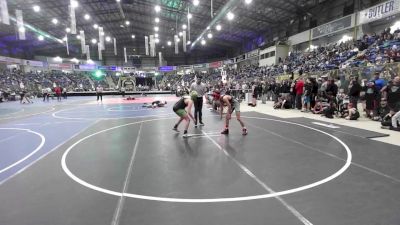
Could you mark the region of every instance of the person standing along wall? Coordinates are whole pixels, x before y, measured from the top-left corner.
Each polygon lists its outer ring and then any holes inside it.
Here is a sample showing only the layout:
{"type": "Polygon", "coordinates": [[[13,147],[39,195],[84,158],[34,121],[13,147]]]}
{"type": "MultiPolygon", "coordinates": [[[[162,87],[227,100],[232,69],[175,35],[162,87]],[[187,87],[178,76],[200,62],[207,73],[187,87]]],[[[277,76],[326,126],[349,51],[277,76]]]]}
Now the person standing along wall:
{"type": "Polygon", "coordinates": [[[99,102],[99,98],[100,99],[102,103],[103,89],[103,88],[100,84],[96,89],[97,102],[98,100],[99,102]]]}
{"type": "Polygon", "coordinates": [[[203,101],[203,97],[207,90],[206,86],[205,84],[200,81],[202,81],[202,77],[198,76],[197,79],[197,81],[193,83],[192,84],[190,88],[190,92],[194,92],[193,91],[197,92],[197,97],[194,102],[195,114],[194,116],[195,120],[195,125],[196,127],[199,121],[200,126],[204,126],[204,124],[202,120],[202,113],[203,101]]]}

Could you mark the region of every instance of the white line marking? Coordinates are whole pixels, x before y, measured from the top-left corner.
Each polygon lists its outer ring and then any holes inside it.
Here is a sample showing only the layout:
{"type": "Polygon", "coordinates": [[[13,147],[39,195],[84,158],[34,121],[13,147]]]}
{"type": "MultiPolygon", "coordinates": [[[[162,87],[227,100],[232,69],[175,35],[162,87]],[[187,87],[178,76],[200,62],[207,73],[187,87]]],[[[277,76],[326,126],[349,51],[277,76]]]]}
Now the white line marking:
{"type": "MultiPolygon", "coordinates": [[[[346,161],[346,160],[337,156],[333,154],[322,151],[321,150],[308,145],[298,141],[288,138],[274,132],[258,126],[248,123],[249,125],[255,128],[262,130],[266,132],[274,135],[281,138],[286,141],[301,145],[302,146],[309,149],[326,155],[332,157],[341,161],[346,161]]],[[[381,172],[368,167],[357,163],[355,162],[350,163],[354,166],[364,169],[372,173],[385,177],[394,181],[400,183],[400,180],[396,178],[389,175],[385,174],[381,172]]]]}
{"type": "Polygon", "coordinates": [[[70,146],[64,153],[61,160],[61,164],[62,168],[67,175],[76,182],[90,189],[107,194],[120,197],[122,195],[127,197],[147,200],[167,202],[192,203],[202,203],[225,202],[247,201],[252,200],[270,198],[294,193],[313,188],[328,182],[338,177],[346,171],[351,166],[352,154],[349,147],[340,139],[326,132],[304,125],[292,122],[272,119],[255,117],[243,117],[246,118],[250,118],[274,121],[307,128],[326,135],[332,138],[341,144],[344,148],[347,154],[347,157],[345,165],[333,174],[323,179],[307,185],[298,187],[291,189],[268,194],[251,196],[227,198],[201,199],[170,198],[141,195],[135,194],[123,193],[102,188],[89,183],[81,179],[70,171],[66,163],[66,159],[70,151],[76,146],[82,142],[98,134],[124,127],[136,124],[148,122],[157,121],[168,119],[176,119],[176,117],[166,118],[152,119],[129,123],[102,130],[87,136],[79,140],[70,146]]]}
{"type": "MultiPolygon", "coordinates": [[[[225,155],[229,158],[236,164],[247,174],[258,183],[266,190],[270,193],[275,193],[275,191],[258,178],[253,172],[235,158],[230,155],[226,150],[225,148],[224,148],[208,135],[207,134],[203,132],[204,135],[216,146],[221,150],[223,151],[225,155]]],[[[279,196],[275,196],[276,199],[283,205],[295,216],[304,224],[307,225],[312,225],[312,223],[308,220],[299,212],[298,211],[279,196]]]]}
{"type": "Polygon", "coordinates": [[[336,129],[341,128],[332,124],[326,124],[318,122],[312,122],[312,124],[313,124],[326,127],[334,129],[336,129]]]}
{"type": "MultiPolygon", "coordinates": [[[[84,132],[84,131],[88,129],[86,128],[75,134],[68,139],[58,145],[46,153],[41,156],[37,159],[24,167],[12,175],[8,177],[2,181],[0,182],[0,186],[13,178],[27,169],[37,162],[44,158],[55,150],[57,149],[72,139],[84,132]]],[[[88,128],[92,126],[96,123],[100,121],[99,120],[94,123],[88,126],[88,128]]]]}
{"type": "MultiPolygon", "coordinates": [[[[126,193],[130,180],[131,175],[132,173],[133,165],[138,148],[139,144],[140,137],[143,123],[141,123],[139,129],[136,141],[131,158],[129,166],[127,170],[127,171],[123,187],[122,193],[126,193]]],[[[125,201],[125,197],[123,194],[120,198],[111,224],[114,225],[118,225],[122,210],[125,201]]]]}
{"type": "Polygon", "coordinates": [[[41,142],[32,152],[16,162],[0,170],[0,174],[16,166],[24,161],[40,150],[43,146],[45,142],[45,137],[41,134],[37,132],[33,131],[29,129],[15,128],[0,128],[0,130],[15,130],[26,131],[26,132],[34,134],[40,137],[41,138],[41,142]]]}

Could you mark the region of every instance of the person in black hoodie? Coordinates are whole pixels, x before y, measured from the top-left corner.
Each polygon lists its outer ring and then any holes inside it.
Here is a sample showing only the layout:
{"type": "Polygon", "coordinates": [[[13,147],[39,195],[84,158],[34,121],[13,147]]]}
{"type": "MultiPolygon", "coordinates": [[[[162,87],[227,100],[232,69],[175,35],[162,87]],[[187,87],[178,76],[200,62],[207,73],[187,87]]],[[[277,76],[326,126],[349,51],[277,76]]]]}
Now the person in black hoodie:
{"type": "Polygon", "coordinates": [[[360,93],[362,89],[361,85],[358,82],[358,77],[351,77],[351,79],[349,87],[349,91],[348,96],[349,94],[349,99],[350,103],[351,103],[356,107],[358,103],[358,101],[360,97],[360,93]]]}

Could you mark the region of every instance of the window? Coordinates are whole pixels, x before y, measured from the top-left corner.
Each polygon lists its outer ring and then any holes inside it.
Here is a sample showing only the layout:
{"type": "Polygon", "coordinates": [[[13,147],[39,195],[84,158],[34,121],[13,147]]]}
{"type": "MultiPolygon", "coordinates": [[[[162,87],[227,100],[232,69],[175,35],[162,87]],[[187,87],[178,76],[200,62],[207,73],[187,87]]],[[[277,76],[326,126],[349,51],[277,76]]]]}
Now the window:
{"type": "Polygon", "coordinates": [[[275,51],[271,51],[273,52],[270,52],[270,57],[274,57],[275,55],[275,51]]]}

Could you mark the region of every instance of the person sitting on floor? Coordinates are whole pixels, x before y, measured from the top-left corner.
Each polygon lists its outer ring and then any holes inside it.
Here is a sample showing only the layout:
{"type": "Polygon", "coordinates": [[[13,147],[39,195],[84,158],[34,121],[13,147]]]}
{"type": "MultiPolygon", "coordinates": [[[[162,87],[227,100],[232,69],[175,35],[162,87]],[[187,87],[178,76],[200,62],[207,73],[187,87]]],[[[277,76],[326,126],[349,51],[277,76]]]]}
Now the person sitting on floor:
{"type": "Polygon", "coordinates": [[[354,107],[352,103],[350,103],[348,105],[348,109],[344,111],[348,115],[344,118],[347,120],[356,120],[360,117],[360,113],[358,112],[357,108],[354,107]]]}

